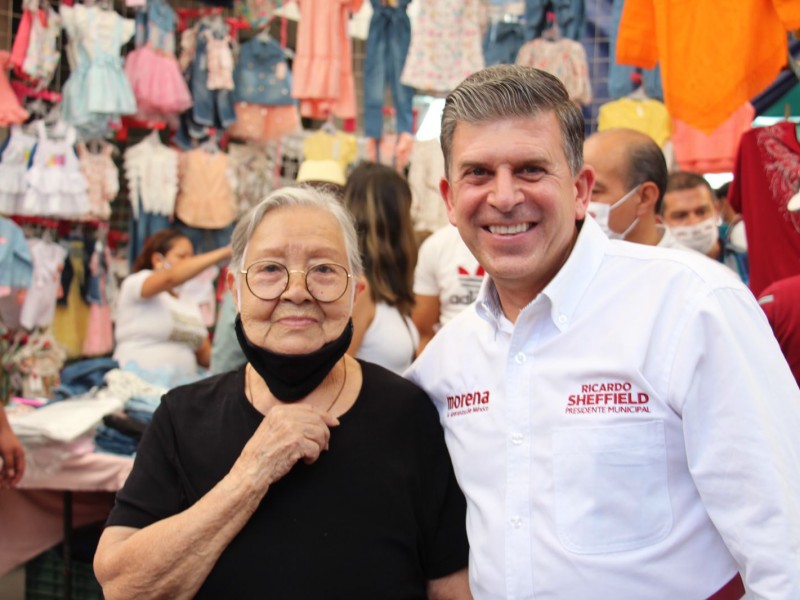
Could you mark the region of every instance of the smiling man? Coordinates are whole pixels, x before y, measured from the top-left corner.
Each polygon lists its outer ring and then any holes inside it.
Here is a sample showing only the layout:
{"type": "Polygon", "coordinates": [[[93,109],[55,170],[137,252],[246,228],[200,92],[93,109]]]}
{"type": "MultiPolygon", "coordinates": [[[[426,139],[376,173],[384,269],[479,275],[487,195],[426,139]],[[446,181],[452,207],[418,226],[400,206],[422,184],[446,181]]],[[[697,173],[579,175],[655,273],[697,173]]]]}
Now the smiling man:
{"type": "Polygon", "coordinates": [[[442,120],[442,145],[447,175],[440,185],[450,219],[487,274],[476,302],[444,326],[405,375],[427,390],[438,410],[459,483],[467,499],[471,589],[476,599],[651,598],[741,598],[746,584],[757,598],[800,598],[800,443],[800,393],[753,295],[720,265],[698,254],[610,240],[586,211],[595,177],[582,158],[584,120],[558,79],[537,69],[502,65],[473,74],[448,96],[442,120]]]}

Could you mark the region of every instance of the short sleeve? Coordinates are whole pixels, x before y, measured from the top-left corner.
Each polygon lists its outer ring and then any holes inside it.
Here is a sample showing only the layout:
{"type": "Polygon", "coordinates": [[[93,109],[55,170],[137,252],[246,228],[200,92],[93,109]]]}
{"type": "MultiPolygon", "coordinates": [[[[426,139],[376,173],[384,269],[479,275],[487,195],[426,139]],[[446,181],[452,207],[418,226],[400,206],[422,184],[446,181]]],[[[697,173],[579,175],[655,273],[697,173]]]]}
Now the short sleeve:
{"type": "Polygon", "coordinates": [[[416,295],[427,296],[439,296],[440,287],[437,281],[435,265],[438,246],[435,242],[439,237],[434,233],[421,244],[418,254],[417,264],[415,268],[413,290],[416,295]]]}
{"type": "Polygon", "coordinates": [[[172,419],[169,411],[163,402],[153,414],[153,420],[140,441],[132,470],[123,487],[117,494],[115,505],[105,525],[143,528],[180,512],[186,508],[187,503],[180,487],[180,472],[177,465],[172,419]]]}

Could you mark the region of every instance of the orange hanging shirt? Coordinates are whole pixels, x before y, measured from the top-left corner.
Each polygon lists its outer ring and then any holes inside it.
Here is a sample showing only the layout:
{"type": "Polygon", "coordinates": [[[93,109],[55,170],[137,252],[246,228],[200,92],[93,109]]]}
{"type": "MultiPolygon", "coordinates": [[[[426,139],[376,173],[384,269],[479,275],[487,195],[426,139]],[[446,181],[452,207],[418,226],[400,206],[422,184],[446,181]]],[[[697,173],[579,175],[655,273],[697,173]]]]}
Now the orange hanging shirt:
{"type": "Polygon", "coordinates": [[[671,116],[709,133],[725,121],[735,110],[760,93],[772,82],[787,61],[787,31],[800,28],[800,0],[715,0],[693,1],[658,0],[625,0],[617,41],[616,56],[618,63],[653,68],[660,61],[666,104],[671,116]]]}

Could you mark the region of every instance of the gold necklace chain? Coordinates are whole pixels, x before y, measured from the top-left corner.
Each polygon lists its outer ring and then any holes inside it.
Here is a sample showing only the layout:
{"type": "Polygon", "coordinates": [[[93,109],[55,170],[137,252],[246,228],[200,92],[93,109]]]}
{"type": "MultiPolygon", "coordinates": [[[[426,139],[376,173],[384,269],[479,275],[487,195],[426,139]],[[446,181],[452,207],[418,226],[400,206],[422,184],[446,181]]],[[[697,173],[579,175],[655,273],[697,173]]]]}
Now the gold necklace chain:
{"type": "MultiPolygon", "coordinates": [[[[346,384],[347,376],[347,361],[346,356],[343,359],[344,374],[343,381],[336,395],[331,403],[324,412],[330,412],[333,407],[338,401],[346,384]]],[[[246,377],[247,388],[250,396],[249,401],[254,407],[254,397],[252,389],[252,377],[246,377]]],[[[252,365],[248,365],[253,373],[253,369],[252,365]]]]}

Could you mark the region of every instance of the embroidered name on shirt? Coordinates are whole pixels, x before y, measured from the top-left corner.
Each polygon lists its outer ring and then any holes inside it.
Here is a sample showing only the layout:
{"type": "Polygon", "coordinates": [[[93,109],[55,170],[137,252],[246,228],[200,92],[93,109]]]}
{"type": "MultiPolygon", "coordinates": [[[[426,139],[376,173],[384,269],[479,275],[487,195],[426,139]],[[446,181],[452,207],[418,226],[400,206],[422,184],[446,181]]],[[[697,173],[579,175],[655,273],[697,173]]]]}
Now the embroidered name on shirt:
{"type": "Polygon", "coordinates": [[[447,418],[454,417],[475,413],[485,412],[489,410],[490,396],[490,391],[478,391],[461,394],[447,395],[447,409],[448,407],[447,418]]]}
{"type": "Polygon", "coordinates": [[[579,393],[569,395],[565,410],[565,414],[613,414],[636,413],[649,413],[649,395],[644,392],[634,390],[631,382],[603,382],[582,384],[579,393]]]}

